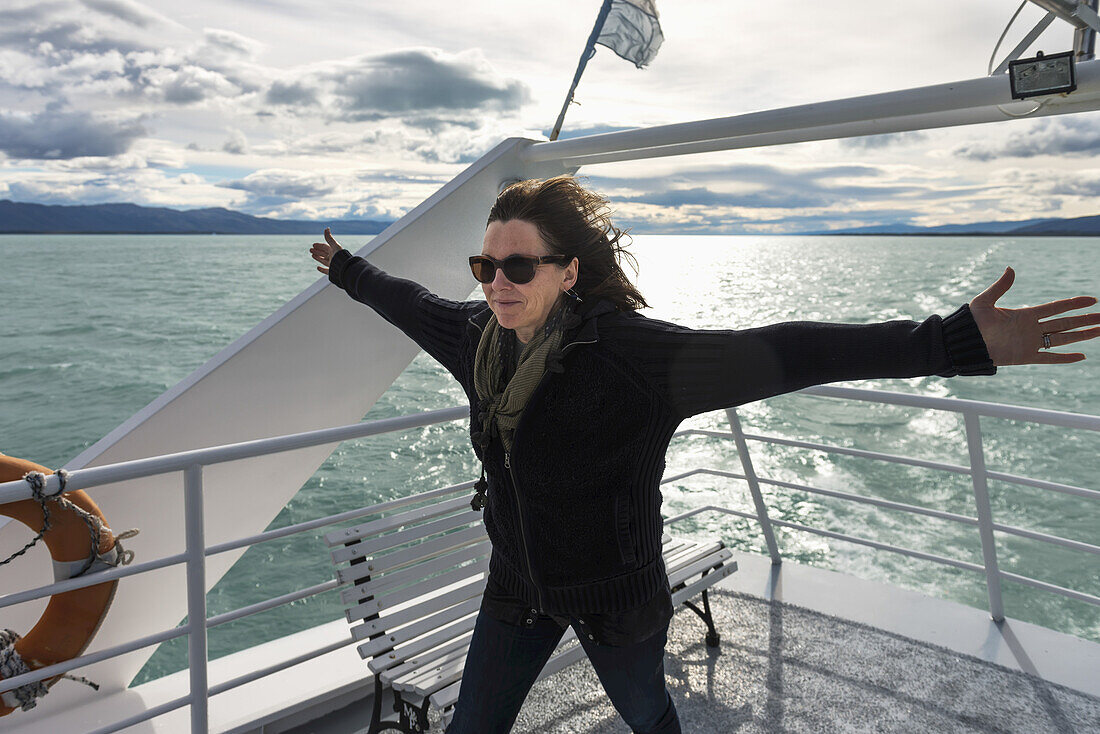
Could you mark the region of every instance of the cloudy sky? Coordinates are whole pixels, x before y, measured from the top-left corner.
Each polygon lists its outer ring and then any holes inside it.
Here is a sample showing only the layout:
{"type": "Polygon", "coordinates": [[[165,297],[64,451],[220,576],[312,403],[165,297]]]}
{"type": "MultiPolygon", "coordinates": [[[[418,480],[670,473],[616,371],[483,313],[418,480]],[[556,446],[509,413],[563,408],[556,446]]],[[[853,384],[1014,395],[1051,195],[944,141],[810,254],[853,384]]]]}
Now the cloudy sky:
{"type": "MultiPolygon", "coordinates": [[[[313,4],[286,0],[5,0],[0,5],[0,199],[55,204],[124,202],[180,208],[221,206],[279,218],[397,218],[506,136],[543,137],[553,124],[601,0],[467,0],[326,0],[313,4]]],[[[779,232],[897,222],[919,225],[1098,214],[1100,118],[1096,112],[1071,116],[589,167],[581,172],[612,198],[621,219],[639,231],[779,232]]],[[[996,40],[1018,4],[1013,0],[931,0],[903,5],[862,0],[755,2],[746,0],[657,0],[666,40],[651,68],[639,70],[601,46],[589,65],[562,136],[708,118],[984,76],[996,40]]],[[[1051,53],[1071,48],[1072,30],[1058,21],[1033,48],[1051,53]]],[[[1010,48],[1043,13],[1030,4],[1005,41],[1010,48]]]]}

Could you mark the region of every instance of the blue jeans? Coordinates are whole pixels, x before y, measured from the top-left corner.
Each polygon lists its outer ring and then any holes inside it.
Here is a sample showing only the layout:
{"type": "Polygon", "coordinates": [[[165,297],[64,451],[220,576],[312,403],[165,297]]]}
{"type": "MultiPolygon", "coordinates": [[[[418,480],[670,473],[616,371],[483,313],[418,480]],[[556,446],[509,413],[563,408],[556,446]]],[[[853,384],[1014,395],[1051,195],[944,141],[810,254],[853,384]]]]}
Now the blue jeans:
{"type": "MultiPolygon", "coordinates": [[[[540,617],[529,627],[509,625],[482,611],[477,619],[462,679],[459,698],[447,734],[505,734],[509,732],[530,689],[564,633],[555,621],[546,616],[540,617]]],[[[647,639],[627,648],[599,645],[578,633],[578,637],[613,705],[635,734],[682,734],[677,713],[665,684],[663,660],[668,628],[647,639]]]]}

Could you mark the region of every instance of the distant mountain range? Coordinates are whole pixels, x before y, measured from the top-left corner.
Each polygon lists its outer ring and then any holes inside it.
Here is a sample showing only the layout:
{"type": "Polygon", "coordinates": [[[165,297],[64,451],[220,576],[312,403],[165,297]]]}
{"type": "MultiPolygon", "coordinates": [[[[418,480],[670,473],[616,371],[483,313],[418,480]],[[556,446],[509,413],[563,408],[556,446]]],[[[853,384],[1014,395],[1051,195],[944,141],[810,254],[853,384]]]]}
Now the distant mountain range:
{"type": "MultiPolygon", "coordinates": [[[[326,225],[338,234],[377,234],[393,222],[366,220],[343,220],[321,221],[285,220],[257,217],[223,208],[180,210],[124,204],[77,205],[73,206],[34,204],[0,200],[0,233],[51,234],[69,233],[92,234],[319,234],[326,225]]],[[[998,221],[922,228],[903,224],[871,226],[851,229],[807,232],[803,234],[830,235],[928,235],[1100,236],[1100,215],[1067,219],[1047,218],[1016,221],[998,221]]]]}
{"type": "Polygon", "coordinates": [[[1044,236],[1100,236],[1100,215],[1066,219],[1048,218],[1014,221],[1000,221],[930,227],[925,228],[908,225],[881,225],[842,230],[820,231],[811,234],[896,235],[950,235],[954,236],[979,235],[1044,236]]]}
{"type": "Polygon", "coordinates": [[[84,234],[305,234],[319,235],[326,225],[338,234],[377,234],[392,223],[388,221],[362,220],[306,221],[298,220],[280,220],[253,216],[223,208],[180,210],[139,206],[132,204],[108,204],[71,206],[34,204],[0,200],[0,233],[43,234],[79,233],[84,234]]]}

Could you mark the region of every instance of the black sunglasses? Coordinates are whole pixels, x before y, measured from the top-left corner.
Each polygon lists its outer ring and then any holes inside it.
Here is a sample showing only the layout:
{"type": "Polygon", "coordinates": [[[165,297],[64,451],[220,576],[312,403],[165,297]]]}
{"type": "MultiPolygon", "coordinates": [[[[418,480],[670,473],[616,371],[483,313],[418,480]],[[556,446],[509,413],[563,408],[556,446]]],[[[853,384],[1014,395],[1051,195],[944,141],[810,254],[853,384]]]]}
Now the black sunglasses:
{"type": "Polygon", "coordinates": [[[475,279],[484,284],[491,283],[494,279],[498,268],[502,270],[506,278],[514,284],[527,284],[535,277],[539,265],[547,263],[556,263],[563,264],[569,260],[568,256],[560,255],[535,256],[531,255],[511,255],[502,261],[494,259],[484,255],[476,255],[469,258],[470,267],[475,279]]]}

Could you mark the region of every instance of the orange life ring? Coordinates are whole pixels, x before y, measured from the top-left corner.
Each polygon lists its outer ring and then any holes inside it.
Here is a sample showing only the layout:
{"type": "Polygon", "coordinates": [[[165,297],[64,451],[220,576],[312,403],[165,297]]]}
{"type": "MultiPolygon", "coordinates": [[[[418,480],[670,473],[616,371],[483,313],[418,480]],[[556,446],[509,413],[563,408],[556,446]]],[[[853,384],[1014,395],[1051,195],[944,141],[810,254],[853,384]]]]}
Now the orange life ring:
{"type": "MultiPolygon", "coordinates": [[[[42,615],[31,631],[16,641],[15,649],[27,667],[32,670],[69,660],[82,654],[96,633],[109,608],[117,585],[117,580],[53,595],[42,615]]],[[[88,527],[77,513],[56,502],[48,500],[50,509],[50,527],[43,536],[56,568],[71,567],[70,575],[78,573],[81,567],[78,563],[89,559],[92,542],[88,527]]],[[[97,553],[102,556],[115,550],[116,541],[98,507],[83,490],[64,492],[64,498],[102,521],[106,531],[101,533],[97,553]]],[[[0,505],[0,514],[21,521],[37,533],[42,527],[43,515],[41,504],[32,499],[0,505]]],[[[0,483],[21,479],[28,472],[54,473],[50,469],[28,461],[0,454],[0,483]]],[[[17,710],[11,692],[5,692],[0,703],[0,717],[17,710]]],[[[58,681],[56,677],[43,682],[48,687],[58,681]]]]}

